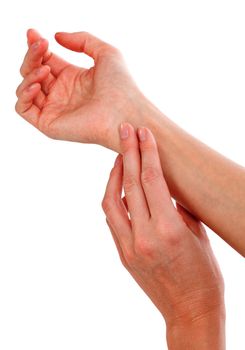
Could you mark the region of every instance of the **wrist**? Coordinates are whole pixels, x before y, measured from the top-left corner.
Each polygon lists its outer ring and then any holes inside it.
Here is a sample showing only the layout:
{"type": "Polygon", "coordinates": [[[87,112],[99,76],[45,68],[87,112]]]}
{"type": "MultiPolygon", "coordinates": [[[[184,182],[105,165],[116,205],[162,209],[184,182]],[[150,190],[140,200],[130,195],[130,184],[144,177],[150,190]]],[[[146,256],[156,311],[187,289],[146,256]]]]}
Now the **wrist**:
{"type": "Polygon", "coordinates": [[[154,106],[140,91],[136,91],[134,95],[125,102],[120,110],[115,111],[115,118],[112,118],[113,122],[108,125],[106,129],[105,136],[103,142],[103,146],[104,146],[117,152],[117,153],[121,153],[119,136],[118,132],[118,128],[121,123],[125,122],[129,122],[136,129],[141,126],[145,126],[154,131],[160,123],[162,123],[165,117],[163,113],[154,106]],[[117,121],[115,124],[115,120],[117,121]]]}
{"type": "Polygon", "coordinates": [[[199,317],[182,320],[179,320],[173,323],[167,324],[167,340],[169,350],[175,349],[174,350],[182,349],[180,350],[190,350],[188,349],[197,350],[210,350],[208,349],[217,350],[225,350],[225,306],[220,306],[220,307],[207,313],[203,315],[199,315],[199,317]]]}

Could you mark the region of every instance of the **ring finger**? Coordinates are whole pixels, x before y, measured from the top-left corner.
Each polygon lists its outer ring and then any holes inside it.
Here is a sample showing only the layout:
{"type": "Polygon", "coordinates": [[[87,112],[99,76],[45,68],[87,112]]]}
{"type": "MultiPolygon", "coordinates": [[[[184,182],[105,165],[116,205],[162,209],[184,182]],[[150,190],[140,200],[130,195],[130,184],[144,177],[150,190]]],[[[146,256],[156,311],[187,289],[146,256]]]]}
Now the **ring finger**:
{"type": "MultiPolygon", "coordinates": [[[[16,91],[16,94],[18,98],[26,88],[34,83],[41,83],[48,76],[50,71],[50,67],[48,66],[41,66],[33,71],[28,75],[27,75],[23,81],[19,86],[16,91]]],[[[36,104],[38,108],[42,108],[44,101],[46,97],[43,91],[40,91],[38,95],[35,100],[35,104],[36,104]]]]}

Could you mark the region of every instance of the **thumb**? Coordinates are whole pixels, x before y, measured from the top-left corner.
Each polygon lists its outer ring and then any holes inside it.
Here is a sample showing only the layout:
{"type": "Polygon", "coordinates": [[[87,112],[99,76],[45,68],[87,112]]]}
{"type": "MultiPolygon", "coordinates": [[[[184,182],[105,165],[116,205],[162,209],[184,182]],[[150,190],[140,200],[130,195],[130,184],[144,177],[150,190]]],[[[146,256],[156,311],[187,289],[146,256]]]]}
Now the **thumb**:
{"type": "Polygon", "coordinates": [[[69,33],[63,32],[59,32],[55,34],[55,38],[58,43],[68,49],[78,52],[83,52],[91,57],[95,60],[97,60],[100,54],[105,52],[109,50],[109,49],[113,47],[111,46],[98,38],[97,38],[89,33],[85,32],[79,32],[69,33]]]}

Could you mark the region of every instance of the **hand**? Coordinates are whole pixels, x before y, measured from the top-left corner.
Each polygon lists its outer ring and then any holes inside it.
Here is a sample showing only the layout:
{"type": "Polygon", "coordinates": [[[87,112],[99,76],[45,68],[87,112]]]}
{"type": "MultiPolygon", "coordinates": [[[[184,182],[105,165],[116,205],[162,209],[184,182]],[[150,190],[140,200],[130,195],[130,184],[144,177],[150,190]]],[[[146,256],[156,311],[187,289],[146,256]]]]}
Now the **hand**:
{"type": "Polygon", "coordinates": [[[57,139],[100,144],[110,148],[116,148],[114,138],[117,133],[112,131],[116,125],[126,117],[130,115],[135,104],[140,103],[142,96],[129,74],[119,51],[110,45],[85,32],[75,33],[57,33],[55,37],[57,42],[68,49],[79,52],[83,52],[93,58],[95,65],[90,69],[81,68],[70,64],[54,54],[48,51],[48,41],[42,38],[36,30],[28,30],[27,35],[29,48],[20,71],[24,79],[16,91],[18,99],[16,106],[16,112],[49,137],[57,139]]]}
{"type": "MultiPolygon", "coordinates": [[[[165,319],[168,329],[185,325],[189,325],[215,314],[223,316],[224,306],[223,301],[224,287],[221,273],[212,251],[204,226],[182,207],[177,204],[177,211],[173,204],[162,171],[156,144],[152,133],[145,127],[138,130],[139,143],[133,127],[125,122],[120,128],[122,156],[119,155],[111,172],[102,205],[113,237],[117,247],[122,263],[159,310],[165,319]],[[126,196],[121,198],[123,188],[126,196]]],[[[211,325],[210,320],[207,328],[211,334],[209,329],[211,325]]],[[[185,347],[192,350],[194,347],[185,347]]]]}

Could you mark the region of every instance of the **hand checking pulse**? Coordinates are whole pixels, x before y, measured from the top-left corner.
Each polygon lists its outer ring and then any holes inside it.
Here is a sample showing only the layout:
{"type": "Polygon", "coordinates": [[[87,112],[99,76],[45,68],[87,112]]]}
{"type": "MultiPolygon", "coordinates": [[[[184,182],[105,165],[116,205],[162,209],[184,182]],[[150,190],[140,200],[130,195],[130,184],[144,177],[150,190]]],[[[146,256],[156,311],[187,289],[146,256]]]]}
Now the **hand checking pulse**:
{"type": "Polygon", "coordinates": [[[118,156],[111,172],[102,205],[113,237],[123,264],[159,310],[165,319],[167,328],[167,336],[169,349],[224,349],[224,303],[223,299],[224,287],[221,273],[213,253],[203,225],[198,221],[181,206],[177,204],[177,211],[174,206],[162,172],[156,143],[151,132],[145,128],[138,129],[138,137],[131,124],[123,123],[120,130],[122,155],[118,156]],[[123,188],[126,196],[121,198],[123,188]]]}

